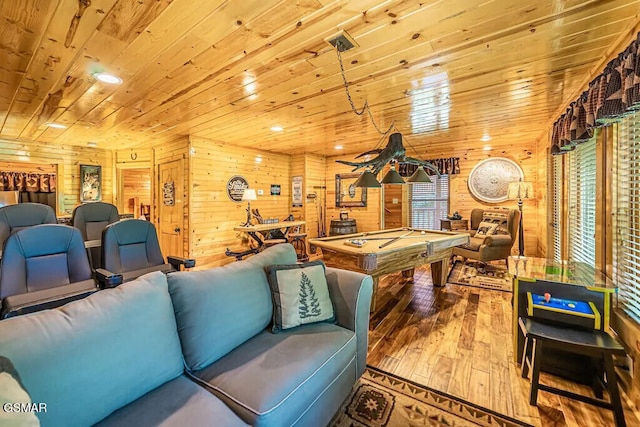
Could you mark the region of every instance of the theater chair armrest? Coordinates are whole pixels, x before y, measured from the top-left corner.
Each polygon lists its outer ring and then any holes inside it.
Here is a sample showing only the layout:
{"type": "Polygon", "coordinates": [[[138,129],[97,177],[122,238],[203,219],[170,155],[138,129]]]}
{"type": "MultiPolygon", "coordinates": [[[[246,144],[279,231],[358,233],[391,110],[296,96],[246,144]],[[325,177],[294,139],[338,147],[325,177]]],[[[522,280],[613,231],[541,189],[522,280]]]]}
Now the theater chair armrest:
{"type": "Polygon", "coordinates": [[[485,237],[484,243],[485,245],[494,247],[501,246],[509,246],[512,244],[512,240],[511,236],[507,235],[490,235],[485,237]]]}
{"type": "Polygon", "coordinates": [[[122,284],[123,280],[122,274],[116,274],[104,269],[95,269],[95,277],[101,289],[112,288],[122,284]]]}
{"type": "Polygon", "coordinates": [[[167,258],[167,262],[173,266],[173,267],[176,271],[180,271],[181,270],[180,266],[182,265],[186,268],[191,268],[195,266],[195,261],[196,260],[187,258],[172,256],[168,256],[167,258]]]}

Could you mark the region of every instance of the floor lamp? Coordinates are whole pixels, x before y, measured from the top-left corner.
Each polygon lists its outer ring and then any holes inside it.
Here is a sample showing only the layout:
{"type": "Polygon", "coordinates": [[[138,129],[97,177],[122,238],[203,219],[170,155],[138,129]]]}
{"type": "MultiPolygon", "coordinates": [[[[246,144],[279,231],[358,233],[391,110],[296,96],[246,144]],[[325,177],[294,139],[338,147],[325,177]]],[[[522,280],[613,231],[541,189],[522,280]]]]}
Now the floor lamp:
{"type": "Polygon", "coordinates": [[[518,207],[520,212],[519,233],[519,257],[524,257],[524,240],[523,217],[523,212],[522,208],[524,199],[531,199],[534,197],[533,190],[533,186],[532,182],[520,181],[515,181],[508,184],[507,198],[511,200],[518,200],[518,207]]]}
{"type": "Polygon", "coordinates": [[[247,201],[248,202],[247,213],[247,219],[246,223],[242,224],[242,226],[251,226],[251,216],[250,201],[255,200],[257,200],[256,193],[255,189],[247,189],[249,188],[245,189],[244,190],[241,200],[243,201],[247,201]]]}

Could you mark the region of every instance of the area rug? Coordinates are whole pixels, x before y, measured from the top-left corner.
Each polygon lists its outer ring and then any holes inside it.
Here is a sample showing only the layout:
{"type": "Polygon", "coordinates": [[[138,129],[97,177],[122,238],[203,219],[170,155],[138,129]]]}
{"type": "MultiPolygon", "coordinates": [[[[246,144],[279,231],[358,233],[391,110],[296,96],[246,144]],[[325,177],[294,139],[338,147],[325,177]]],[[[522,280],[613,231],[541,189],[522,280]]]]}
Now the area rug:
{"type": "Polygon", "coordinates": [[[410,426],[457,427],[531,427],[531,425],[460,399],[454,396],[425,387],[372,367],[368,367],[341,411],[332,422],[332,427],[406,427],[410,426]]]}
{"type": "Polygon", "coordinates": [[[447,282],[463,285],[506,291],[512,291],[512,280],[511,276],[506,269],[489,264],[482,266],[474,262],[463,262],[458,260],[454,264],[448,276],[447,282]]]}

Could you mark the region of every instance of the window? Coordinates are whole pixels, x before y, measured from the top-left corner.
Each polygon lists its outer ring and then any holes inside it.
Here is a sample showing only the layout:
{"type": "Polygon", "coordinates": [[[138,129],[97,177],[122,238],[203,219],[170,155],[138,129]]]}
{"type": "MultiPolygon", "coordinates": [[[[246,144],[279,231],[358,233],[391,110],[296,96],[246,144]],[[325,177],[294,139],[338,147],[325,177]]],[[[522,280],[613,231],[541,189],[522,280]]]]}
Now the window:
{"type": "Polygon", "coordinates": [[[569,182],[568,191],[568,256],[569,260],[583,262],[595,268],[595,229],[596,207],[596,141],[594,137],[589,141],[578,145],[575,150],[568,154],[568,178],[569,182]]]}
{"type": "Polygon", "coordinates": [[[614,242],[613,255],[614,277],[619,287],[619,304],[625,312],[635,318],[640,320],[640,113],[635,113],[624,118],[620,126],[615,158],[616,182],[617,194],[614,198],[614,242]]]}
{"type": "Polygon", "coordinates": [[[548,212],[549,216],[548,220],[551,232],[549,241],[550,247],[548,252],[550,258],[559,261],[562,259],[562,229],[561,225],[562,221],[562,171],[563,173],[562,164],[563,156],[550,156],[550,166],[551,176],[548,185],[549,202],[550,204],[548,212]]]}
{"type": "Polygon", "coordinates": [[[440,229],[440,219],[446,219],[448,214],[449,196],[449,176],[444,174],[439,178],[435,176],[430,176],[432,183],[410,184],[410,191],[411,221],[411,226],[415,228],[433,229],[436,230],[440,229]]]}

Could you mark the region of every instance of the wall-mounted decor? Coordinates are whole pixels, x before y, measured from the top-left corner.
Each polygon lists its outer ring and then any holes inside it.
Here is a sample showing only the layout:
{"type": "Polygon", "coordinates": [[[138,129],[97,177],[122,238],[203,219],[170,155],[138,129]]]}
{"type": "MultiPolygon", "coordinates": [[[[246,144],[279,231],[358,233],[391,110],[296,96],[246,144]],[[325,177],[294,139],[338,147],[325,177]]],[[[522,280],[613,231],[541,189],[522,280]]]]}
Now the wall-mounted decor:
{"type": "Polygon", "coordinates": [[[175,182],[171,181],[169,182],[165,182],[163,185],[163,201],[164,205],[169,206],[174,206],[175,204],[175,188],[174,183],[175,182]]]}
{"type": "Polygon", "coordinates": [[[348,174],[335,174],[336,194],[336,207],[366,207],[367,199],[367,189],[364,187],[356,187],[355,183],[360,176],[360,173],[352,173],[348,174]]]}
{"type": "Polygon", "coordinates": [[[522,180],[524,177],[523,171],[517,163],[507,158],[496,157],[480,161],[472,170],[469,176],[468,183],[469,190],[474,197],[479,200],[488,203],[499,203],[507,200],[508,186],[510,182],[522,180]]]}
{"type": "Polygon", "coordinates": [[[80,174],[81,184],[80,199],[81,203],[88,202],[100,201],[102,197],[101,189],[101,166],[91,165],[80,165],[80,174]]]}
{"type": "Polygon", "coordinates": [[[281,195],[281,186],[277,184],[271,184],[270,189],[270,194],[273,195],[281,195]]]}
{"type": "Polygon", "coordinates": [[[302,189],[303,185],[303,176],[293,176],[292,179],[292,207],[303,207],[303,193],[302,189]]]}
{"type": "Polygon", "coordinates": [[[234,175],[228,180],[226,188],[228,197],[233,201],[237,203],[241,202],[244,191],[246,189],[249,187],[248,181],[243,177],[238,175],[234,175]]]}

